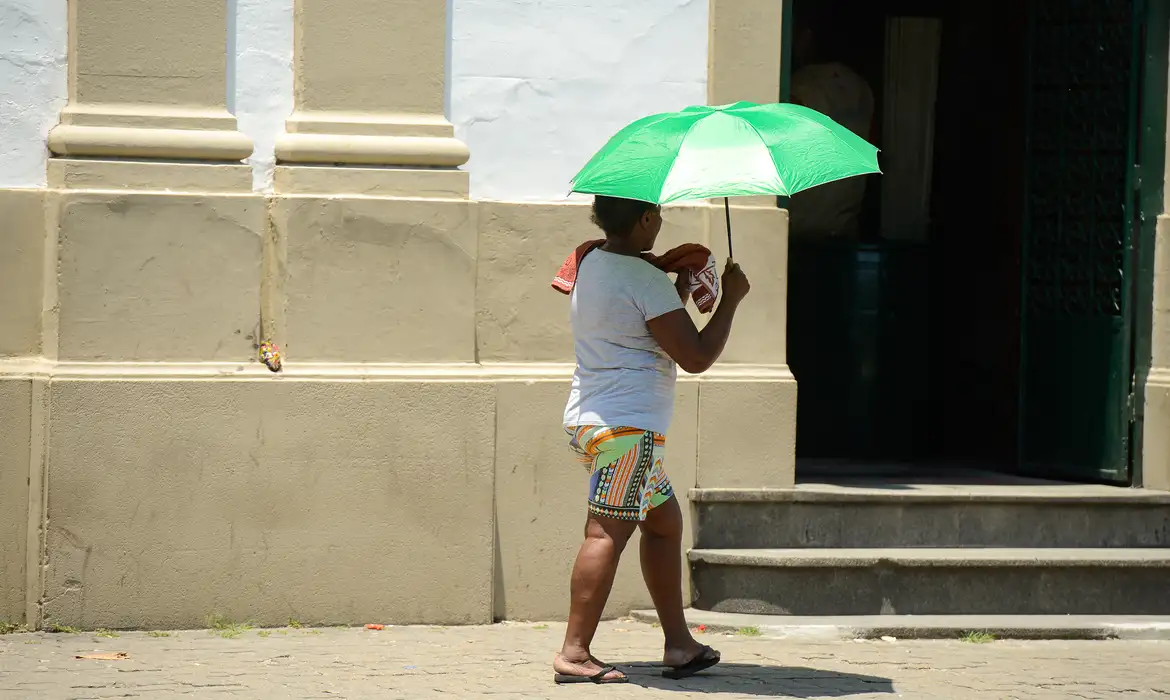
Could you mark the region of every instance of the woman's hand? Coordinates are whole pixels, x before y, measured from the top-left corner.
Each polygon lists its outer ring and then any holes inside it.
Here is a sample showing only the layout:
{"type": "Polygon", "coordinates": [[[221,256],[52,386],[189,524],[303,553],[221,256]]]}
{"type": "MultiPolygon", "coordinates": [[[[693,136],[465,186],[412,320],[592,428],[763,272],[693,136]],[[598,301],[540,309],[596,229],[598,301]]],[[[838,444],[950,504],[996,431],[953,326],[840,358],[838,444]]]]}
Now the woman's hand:
{"type": "Polygon", "coordinates": [[[725,301],[737,304],[750,292],[750,283],[738,264],[729,258],[722,276],[722,284],[725,301]]]}

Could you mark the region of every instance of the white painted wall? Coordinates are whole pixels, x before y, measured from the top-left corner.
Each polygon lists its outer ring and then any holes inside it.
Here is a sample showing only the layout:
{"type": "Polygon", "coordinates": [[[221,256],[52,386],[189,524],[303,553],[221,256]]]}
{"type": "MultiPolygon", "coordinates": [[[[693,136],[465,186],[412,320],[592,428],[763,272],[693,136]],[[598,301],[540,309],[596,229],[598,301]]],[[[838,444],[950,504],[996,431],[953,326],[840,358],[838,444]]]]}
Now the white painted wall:
{"type": "MultiPolygon", "coordinates": [[[[521,201],[565,200],[570,178],[615,131],[640,116],[706,102],[708,0],[433,0],[449,2],[447,115],[471,150],[472,198],[521,201]]],[[[46,137],[66,99],[66,0],[0,0],[0,188],[45,186],[46,137]]],[[[249,163],[254,167],[254,188],[271,191],[275,141],[293,107],[293,0],[229,0],[229,65],[228,100],[241,128],[257,145],[249,163]]]]}
{"type": "Polygon", "coordinates": [[[67,98],[67,20],[65,0],[0,0],[0,188],[34,188],[46,185],[47,136],[67,98]]]}
{"type": "Polygon", "coordinates": [[[449,119],[455,124],[457,135],[469,145],[472,198],[500,200],[563,200],[571,178],[612,134],[635,118],[706,102],[708,23],[708,0],[450,0],[449,119]]]}

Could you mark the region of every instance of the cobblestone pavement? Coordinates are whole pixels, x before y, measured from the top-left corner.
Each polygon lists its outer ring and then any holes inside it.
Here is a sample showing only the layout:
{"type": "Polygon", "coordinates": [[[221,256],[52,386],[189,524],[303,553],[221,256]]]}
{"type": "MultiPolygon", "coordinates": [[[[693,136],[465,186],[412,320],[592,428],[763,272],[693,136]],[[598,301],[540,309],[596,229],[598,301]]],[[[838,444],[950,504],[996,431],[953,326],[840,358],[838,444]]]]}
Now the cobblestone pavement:
{"type": "Polygon", "coordinates": [[[745,636],[704,635],[704,640],[722,650],[724,663],[706,675],[682,681],[666,681],[652,662],[661,655],[659,630],[631,621],[604,623],[594,647],[600,657],[625,667],[633,682],[623,685],[554,687],[550,662],[564,626],[521,623],[469,628],[389,627],[382,631],[360,629],[316,629],[246,630],[238,638],[224,638],[206,630],[175,632],[166,637],[126,632],[114,637],[83,634],[13,634],[0,637],[0,699],[77,700],[96,698],[295,698],[299,699],[430,698],[634,698],[716,698],[729,700],[766,697],[877,699],[897,697],[954,699],[1083,698],[1170,698],[1170,643],[1125,641],[972,643],[957,641],[808,642],[745,636]],[[77,659],[76,654],[127,652],[124,661],[77,659]]]}

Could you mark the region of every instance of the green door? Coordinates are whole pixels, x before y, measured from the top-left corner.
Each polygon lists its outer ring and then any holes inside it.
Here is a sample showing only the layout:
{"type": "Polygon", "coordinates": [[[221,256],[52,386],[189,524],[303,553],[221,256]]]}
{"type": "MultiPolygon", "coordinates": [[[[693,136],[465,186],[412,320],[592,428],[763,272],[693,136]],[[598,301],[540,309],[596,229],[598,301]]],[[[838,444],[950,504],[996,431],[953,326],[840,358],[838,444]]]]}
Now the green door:
{"type": "Polygon", "coordinates": [[[1022,253],[1020,420],[1020,465],[1023,472],[1054,479],[1125,482],[1129,479],[1129,444],[1133,375],[1132,341],[1133,246],[1138,219],[1135,167],[1144,0],[1030,0],[1027,145],[1028,187],[1022,253]]]}

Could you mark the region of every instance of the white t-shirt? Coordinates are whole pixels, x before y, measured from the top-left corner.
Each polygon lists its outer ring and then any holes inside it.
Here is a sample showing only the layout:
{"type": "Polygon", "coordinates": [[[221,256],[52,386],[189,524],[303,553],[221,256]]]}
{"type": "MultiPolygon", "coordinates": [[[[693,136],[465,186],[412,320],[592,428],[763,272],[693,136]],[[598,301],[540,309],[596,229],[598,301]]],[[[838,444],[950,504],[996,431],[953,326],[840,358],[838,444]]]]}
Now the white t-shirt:
{"type": "Polygon", "coordinates": [[[666,274],[641,258],[616,254],[597,249],[587,255],[580,264],[571,296],[570,315],[575,344],[576,366],[564,415],[564,426],[588,425],[637,428],[663,434],[667,432],[672,418],[676,365],[651,336],[647,321],[683,307],[678,292],[666,274]]]}

